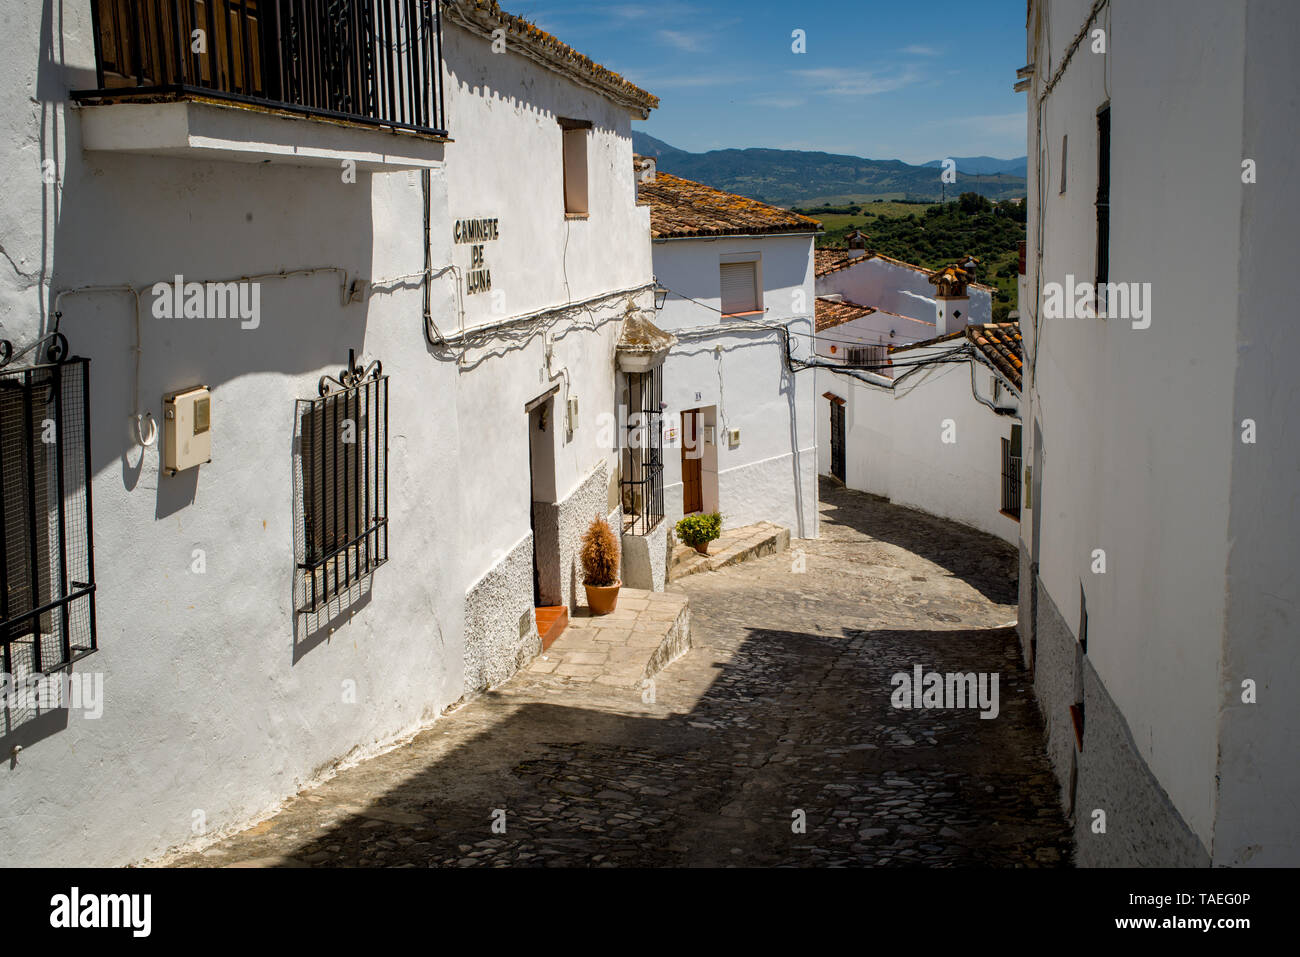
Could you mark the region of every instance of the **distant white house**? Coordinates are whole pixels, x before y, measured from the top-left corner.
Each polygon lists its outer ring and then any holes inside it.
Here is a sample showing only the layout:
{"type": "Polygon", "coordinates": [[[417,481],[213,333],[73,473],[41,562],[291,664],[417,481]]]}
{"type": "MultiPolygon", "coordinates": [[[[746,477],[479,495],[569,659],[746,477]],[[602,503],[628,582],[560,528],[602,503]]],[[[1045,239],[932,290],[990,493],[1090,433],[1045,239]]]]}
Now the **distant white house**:
{"type": "Polygon", "coordinates": [[[640,159],[639,200],[650,208],[654,271],[663,303],[654,322],[677,339],[664,365],[663,396],[666,435],[664,473],[668,519],[697,512],[721,511],[726,527],[769,521],[788,527],[796,538],[817,536],[817,488],[814,372],[792,369],[790,353],[810,354],[813,334],[813,240],[821,225],[816,220],[661,172],[650,159],[640,159]]]}
{"type": "Polygon", "coordinates": [[[937,338],[888,349],[892,376],[866,370],[842,371],[818,368],[825,406],[830,416],[829,440],[819,444],[819,472],[839,478],[848,487],[887,497],[893,502],[965,523],[1014,544],[1018,540],[1021,438],[1020,399],[1022,361],[1019,326],[1009,323],[969,326],[937,338]]]}

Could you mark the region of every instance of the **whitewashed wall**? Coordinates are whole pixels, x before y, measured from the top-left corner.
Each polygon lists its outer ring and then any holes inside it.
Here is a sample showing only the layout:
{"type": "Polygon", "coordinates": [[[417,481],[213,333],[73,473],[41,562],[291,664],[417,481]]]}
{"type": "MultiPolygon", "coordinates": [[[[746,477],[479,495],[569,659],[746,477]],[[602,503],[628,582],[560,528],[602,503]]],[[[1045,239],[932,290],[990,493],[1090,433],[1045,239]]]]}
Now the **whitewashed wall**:
{"type": "MultiPolygon", "coordinates": [[[[1037,94],[1088,15],[1086,0],[1034,4],[1029,44],[1040,65],[1030,102],[1029,273],[1022,288],[1022,315],[1034,316],[1033,293],[1045,283],[1094,274],[1097,109],[1110,97],[1112,111],[1111,281],[1151,283],[1151,326],[1140,330],[1123,320],[1051,319],[1024,323],[1028,351],[1037,352],[1024,454],[1032,462],[1032,420],[1043,428],[1038,561],[1042,587],[1068,630],[1077,631],[1081,585],[1087,596],[1089,635],[1087,658],[1122,719],[1118,737],[1124,737],[1198,841],[1206,862],[1295,863],[1297,778],[1292,754],[1298,720],[1290,698],[1256,710],[1238,708],[1240,680],[1252,671],[1292,683],[1299,670],[1293,642],[1278,643],[1294,630],[1294,603],[1264,596],[1270,568],[1290,567],[1295,551],[1295,509],[1267,495],[1268,475],[1295,474],[1292,417],[1280,416],[1274,442],[1243,448],[1238,434],[1246,408],[1269,408],[1263,396],[1295,392],[1295,366],[1264,359],[1285,320],[1277,308],[1285,275],[1262,265],[1287,245],[1295,192],[1279,184],[1242,186],[1242,157],[1258,154],[1261,170],[1294,154],[1295,124],[1282,120],[1283,90],[1294,89],[1294,67],[1271,38],[1296,35],[1295,5],[1268,2],[1180,7],[1115,0],[1106,19],[1111,53],[1093,56],[1085,43],[1046,102],[1041,143],[1035,140],[1037,94]],[[1069,134],[1067,191],[1059,193],[1062,135],[1069,134]],[[1093,549],[1106,552],[1107,572],[1093,574],[1093,549]],[[1225,588],[1225,567],[1241,573],[1225,588]],[[1035,261],[1041,223],[1043,266],[1035,261]],[[1046,204],[1036,201],[1041,178],[1046,204]]],[[[1031,525],[1027,519],[1022,547],[1033,552],[1031,525]]],[[[1099,786],[1120,787],[1098,766],[1099,786]]],[[[1030,601],[1022,590],[1022,620],[1030,601]]]]}
{"type": "MultiPolygon", "coordinates": [[[[864,257],[860,262],[816,278],[816,295],[840,294],[852,302],[927,321],[934,322],[936,317],[935,288],[929,281],[929,272],[878,257],[864,257]]],[[[967,321],[970,325],[992,322],[991,292],[986,286],[969,286],[970,305],[967,321]]]]}
{"type": "MultiPolygon", "coordinates": [[[[997,415],[972,396],[970,363],[962,362],[938,366],[911,375],[895,389],[874,386],[822,368],[819,396],[829,391],[846,399],[845,486],[890,498],[894,503],[916,508],[972,526],[1014,544],[1018,540],[1019,523],[1001,513],[1001,438],[1010,438],[1014,417],[997,415]],[[947,420],[951,420],[953,443],[943,442],[947,420]]],[[[818,398],[818,422],[825,421],[826,440],[818,445],[824,473],[829,474],[829,399],[818,398]]],[[[991,399],[990,369],[975,365],[975,385],[984,399],[991,399]]],[[[997,404],[1013,409],[1019,407],[1013,395],[1005,393],[997,404]]],[[[901,354],[915,359],[919,349],[901,354]]]]}
{"type": "Polygon", "coordinates": [[[869,344],[900,345],[927,340],[936,337],[934,320],[927,321],[883,312],[877,312],[825,330],[817,335],[816,349],[818,356],[840,362],[845,361],[846,348],[859,344],[869,344]]]}
{"type": "MultiPolygon", "coordinates": [[[[654,323],[673,333],[720,325],[716,335],[682,337],[665,362],[664,388],[665,422],[680,427],[682,410],[714,406],[719,437],[716,449],[718,501],[727,528],[767,520],[789,527],[795,537],[817,537],[816,428],[813,420],[815,375],[809,370],[792,375],[783,367],[783,343],[779,333],[747,328],[744,321],[720,317],[720,264],[722,255],[759,252],[766,323],[788,325],[795,347],[805,358],[811,351],[813,288],[811,235],[741,238],[674,240],[653,243],[654,269],[658,281],[672,291],[654,323]],[[722,428],[740,428],[741,440],[734,448],[720,438],[722,428]]],[[[683,515],[680,448],[665,451],[665,498],[668,519],[675,521],[683,515]]]]}
{"type": "MultiPolygon", "coordinates": [[[[432,719],[464,692],[466,592],[528,536],[527,432],[522,403],[544,388],[540,342],[472,367],[433,356],[422,335],[420,284],[379,288],[367,302],[343,307],[337,277],[325,274],[264,282],[260,328],[242,331],[234,321],[142,319],[141,402],[161,422],[163,392],[201,382],[213,388],[213,461],[172,479],[159,475],[159,447],[142,450],[130,440],[132,317],[129,297],[108,292],[64,299],[62,327],[77,354],[91,356],[94,526],[99,651],[76,670],[103,673],[106,699],[100,721],[70,716],[64,729],[22,724],[2,741],[25,746],[18,764],[0,769],[0,840],[10,864],[123,864],[194,840],[200,814],[208,834],[249,821],[327,770],[339,757],[371,751],[432,719]],[[315,396],[318,377],[341,368],[350,346],[390,374],[390,562],[375,573],[368,595],[312,632],[293,611],[293,401],[315,396]],[[206,574],[191,573],[194,549],[205,552],[206,574]],[[355,682],[356,704],[343,702],[347,682],[355,682]]],[[[376,282],[422,269],[422,202],[419,173],[363,174],[350,186],[333,170],[84,152],[67,89],[94,86],[89,6],[62,6],[53,21],[39,6],[8,12],[0,39],[0,187],[7,201],[0,207],[0,334],[24,346],[48,325],[52,291],[92,284],[144,284],[180,273],[195,281],[309,266],[336,266],[376,282]],[[45,159],[54,160],[57,184],[41,180],[45,159]],[[61,51],[69,66],[48,61],[50,49],[61,51]]],[[[433,176],[432,257],[436,267],[466,253],[451,243],[453,217],[492,215],[502,219],[504,254],[488,248],[508,315],[649,281],[648,224],[632,204],[627,121],[588,92],[512,55],[487,56],[480,75],[473,64],[486,48],[446,23],[449,119],[457,141],[433,176]],[[549,113],[593,117],[593,217],[563,255],[563,212],[530,196],[539,178],[557,184],[560,159],[549,113]]],[[[612,317],[602,313],[597,331],[559,336],[554,351],[584,405],[576,437],[558,453],[561,493],[611,457],[590,417],[612,406],[612,317]]],[[[433,286],[433,318],[445,332],[462,322],[450,278],[433,286]]]]}

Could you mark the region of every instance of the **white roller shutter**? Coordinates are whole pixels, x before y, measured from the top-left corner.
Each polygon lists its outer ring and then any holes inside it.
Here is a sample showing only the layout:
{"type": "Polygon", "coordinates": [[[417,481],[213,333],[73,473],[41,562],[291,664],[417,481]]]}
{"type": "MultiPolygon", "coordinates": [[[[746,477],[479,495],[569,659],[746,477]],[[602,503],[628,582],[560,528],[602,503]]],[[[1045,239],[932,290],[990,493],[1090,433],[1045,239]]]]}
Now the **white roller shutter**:
{"type": "Polygon", "coordinates": [[[759,311],[757,291],[756,264],[751,262],[721,264],[721,309],[723,314],[733,314],[759,311]]]}

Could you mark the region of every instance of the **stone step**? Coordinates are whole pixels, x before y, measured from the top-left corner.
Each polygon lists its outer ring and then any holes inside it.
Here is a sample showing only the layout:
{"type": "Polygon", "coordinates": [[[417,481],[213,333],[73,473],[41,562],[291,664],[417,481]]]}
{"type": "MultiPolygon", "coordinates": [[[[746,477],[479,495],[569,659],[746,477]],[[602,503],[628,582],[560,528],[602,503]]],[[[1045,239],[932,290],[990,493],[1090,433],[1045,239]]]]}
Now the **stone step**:
{"type": "Polygon", "coordinates": [[[642,680],[651,678],[691,648],[689,604],[687,597],[681,593],[652,592],[624,587],[620,590],[617,607],[610,615],[592,616],[589,609],[583,608],[574,613],[563,636],[527,667],[530,673],[548,675],[565,683],[593,683],[618,688],[640,688],[642,680]]]}
{"type": "Polygon", "coordinates": [[[565,630],[569,621],[569,612],[567,606],[543,606],[535,608],[535,616],[543,651],[547,650],[560,636],[565,630]]]}
{"type": "Polygon", "coordinates": [[[694,548],[679,543],[675,546],[668,572],[669,582],[689,575],[718,569],[789,549],[790,533],[788,529],[770,522],[760,522],[752,525],[723,530],[721,537],[709,544],[709,554],[701,555],[694,548]]]}

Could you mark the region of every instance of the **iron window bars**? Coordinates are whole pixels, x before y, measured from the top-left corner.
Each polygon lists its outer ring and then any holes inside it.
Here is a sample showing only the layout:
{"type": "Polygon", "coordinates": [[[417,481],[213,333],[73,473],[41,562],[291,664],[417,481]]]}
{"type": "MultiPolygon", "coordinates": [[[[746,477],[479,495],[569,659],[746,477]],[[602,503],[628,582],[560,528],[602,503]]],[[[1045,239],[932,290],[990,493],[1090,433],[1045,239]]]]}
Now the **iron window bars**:
{"type": "Polygon", "coordinates": [[[437,0],[91,0],[98,89],[73,91],[77,100],[129,95],[146,97],[196,95],[272,106],[297,112],[445,136],[440,10],[437,0]]]}
{"type": "Polygon", "coordinates": [[[1020,471],[1022,462],[1020,426],[1012,426],[1012,438],[1001,438],[1001,512],[1019,521],[1021,507],[1021,484],[1020,471]]]}
{"type": "Polygon", "coordinates": [[[51,350],[61,361],[17,369],[1,368],[12,354],[12,347],[0,351],[0,514],[4,526],[0,543],[0,641],[3,647],[3,670],[7,675],[42,676],[60,671],[97,650],[90,482],[89,359],[66,358],[66,346],[51,350]]]}
{"type": "Polygon", "coordinates": [[[643,535],[655,527],[664,516],[662,432],[662,365],[644,373],[627,374],[628,390],[628,414],[623,455],[623,476],[620,482],[624,510],[631,518],[627,531],[634,535],[643,535]]]}
{"type": "Polygon", "coordinates": [[[321,377],[318,398],[298,401],[296,412],[301,467],[301,545],[297,565],[304,575],[302,613],[315,612],[369,575],[388,559],[388,379],[377,360],[363,369],[350,353],[348,366],[336,377],[321,377]]]}

